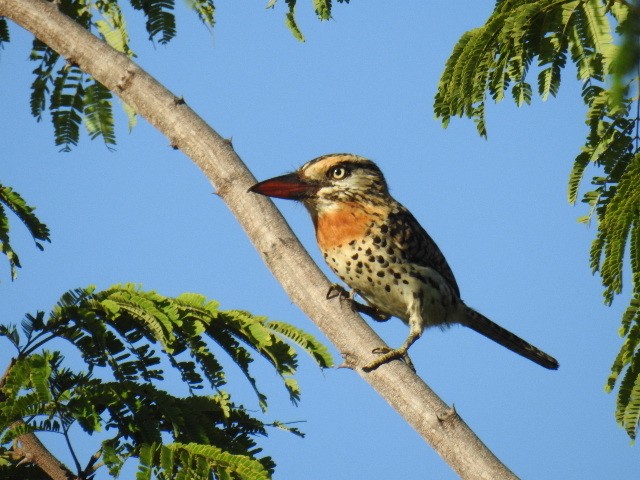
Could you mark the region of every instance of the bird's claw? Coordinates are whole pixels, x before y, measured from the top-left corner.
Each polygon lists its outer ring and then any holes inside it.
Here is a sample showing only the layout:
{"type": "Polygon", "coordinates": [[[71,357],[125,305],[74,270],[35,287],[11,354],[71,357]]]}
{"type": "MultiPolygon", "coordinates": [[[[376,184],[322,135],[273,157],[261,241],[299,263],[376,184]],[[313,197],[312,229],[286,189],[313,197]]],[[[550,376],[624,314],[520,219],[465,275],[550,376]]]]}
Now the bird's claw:
{"type": "Polygon", "coordinates": [[[381,322],[389,320],[391,316],[374,306],[366,305],[356,301],[354,298],[357,292],[354,290],[348,291],[340,285],[333,283],[330,287],[326,295],[326,299],[332,299],[337,297],[341,300],[349,300],[351,304],[351,308],[355,311],[366,314],[376,321],[381,322]]]}
{"type": "Polygon", "coordinates": [[[386,313],[374,306],[364,305],[354,301],[358,310],[362,313],[364,313],[371,317],[374,321],[381,322],[388,321],[392,316],[386,313]]]}
{"type": "Polygon", "coordinates": [[[326,295],[326,299],[332,299],[337,297],[341,300],[346,299],[353,299],[353,294],[349,293],[345,288],[338,284],[334,283],[329,287],[326,295]]]}
{"type": "Polygon", "coordinates": [[[392,349],[388,347],[378,347],[372,350],[372,353],[381,355],[376,359],[363,367],[363,370],[368,372],[377,368],[383,364],[396,359],[403,360],[411,369],[415,374],[416,370],[410,358],[407,353],[407,350],[402,348],[396,349],[392,349]]]}

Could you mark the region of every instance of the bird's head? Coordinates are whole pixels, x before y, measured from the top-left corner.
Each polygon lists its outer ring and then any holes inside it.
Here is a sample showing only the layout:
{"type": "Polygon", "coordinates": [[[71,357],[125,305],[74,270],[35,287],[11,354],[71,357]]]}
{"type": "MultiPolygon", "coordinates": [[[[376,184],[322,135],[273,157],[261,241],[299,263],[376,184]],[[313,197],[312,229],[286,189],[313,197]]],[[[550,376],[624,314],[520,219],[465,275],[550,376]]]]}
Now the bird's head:
{"type": "Polygon", "coordinates": [[[350,202],[375,203],[384,200],[388,195],[388,188],[382,172],[374,162],[365,158],[351,154],[329,154],[317,158],[308,162],[295,172],[262,181],[251,187],[249,191],[272,197],[302,201],[309,210],[316,211],[334,207],[344,202],[350,202]]]}

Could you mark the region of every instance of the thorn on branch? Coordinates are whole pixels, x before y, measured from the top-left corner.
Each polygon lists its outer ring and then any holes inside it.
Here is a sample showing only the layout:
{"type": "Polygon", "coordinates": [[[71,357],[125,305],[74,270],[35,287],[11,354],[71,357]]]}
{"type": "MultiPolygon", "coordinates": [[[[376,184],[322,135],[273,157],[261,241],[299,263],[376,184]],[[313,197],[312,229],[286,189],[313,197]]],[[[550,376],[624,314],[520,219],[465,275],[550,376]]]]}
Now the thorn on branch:
{"type": "Polygon", "coordinates": [[[358,363],[356,358],[353,354],[349,353],[343,353],[342,355],[344,360],[341,364],[336,366],[335,368],[338,369],[348,369],[355,370],[357,366],[357,362],[358,363]]]}
{"type": "Polygon", "coordinates": [[[120,78],[115,86],[115,90],[119,92],[126,90],[129,86],[132,80],[135,75],[135,70],[130,67],[129,66],[126,70],[124,75],[120,78]]]}
{"type": "Polygon", "coordinates": [[[73,57],[70,57],[66,59],[66,62],[64,68],[67,69],[73,67],[79,67],[79,66],[77,62],[73,57]]]}
{"type": "Polygon", "coordinates": [[[455,418],[459,418],[459,415],[458,415],[454,405],[452,405],[452,407],[446,409],[442,412],[441,412],[436,415],[439,422],[442,423],[451,423],[455,418]]]}

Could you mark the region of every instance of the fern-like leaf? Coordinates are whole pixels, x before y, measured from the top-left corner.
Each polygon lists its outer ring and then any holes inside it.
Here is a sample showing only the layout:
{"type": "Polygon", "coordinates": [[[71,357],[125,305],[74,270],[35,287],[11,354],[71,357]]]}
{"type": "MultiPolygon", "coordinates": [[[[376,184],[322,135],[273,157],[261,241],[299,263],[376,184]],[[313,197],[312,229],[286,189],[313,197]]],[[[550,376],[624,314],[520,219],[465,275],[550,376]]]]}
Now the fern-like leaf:
{"type": "Polygon", "coordinates": [[[84,74],[76,65],[65,65],[62,69],[58,71],[57,77],[54,82],[54,88],[51,95],[50,106],[53,120],[55,140],[56,145],[62,145],[62,151],[70,151],[71,145],[77,145],[79,138],[79,126],[82,120],[84,92],[84,74]]]}
{"type": "Polygon", "coordinates": [[[331,0],[313,0],[314,7],[316,14],[320,20],[329,20],[331,17],[331,10],[332,4],[331,0]]]}
{"type": "Polygon", "coordinates": [[[0,49],[4,48],[4,44],[10,42],[10,36],[7,22],[5,18],[0,18],[0,49]]]}
{"type": "Polygon", "coordinates": [[[280,335],[281,335],[296,343],[299,347],[313,358],[321,368],[329,368],[333,366],[333,360],[329,351],[325,345],[321,343],[311,335],[292,325],[284,322],[274,321],[270,321],[266,323],[266,327],[280,335]]]}
{"type": "Polygon", "coordinates": [[[10,226],[8,217],[6,211],[6,207],[17,216],[27,228],[33,239],[37,248],[42,250],[43,246],[41,242],[50,241],[49,231],[47,226],[38,219],[34,212],[35,208],[27,204],[21,196],[14,190],[10,187],[6,186],[0,184],[0,251],[7,257],[10,266],[11,278],[14,279],[17,277],[17,269],[21,267],[19,258],[10,242],[10,226]]]}
{"type": "Polygon", "coordinates": [[[175,17],[173,13],[175,4],[174,0],[132,0],[131,4],[135,9],[142,10],[147,19],[146,23],[146,27],[150,40],[157,40],[161,44],[167,44],[176,34],[176,28],[175,17]]]}
{"type": "Polygon", "coordinates": [[[217,478],[231,478],[251,480],[267,480],[271,478],[269,471],[259,462],[244,455],[235,455],[224,451],[214,446],[191,443],[174,443],[167,445],[156,444],[145,445],[143,450],[144,458],[139,467],[136,478],[138,480],[150,479],[153,470],[160,478],[181,478],[197,480],[209,480],[213,471],[217,478]],[[160,467],[153,468],[153,464],[160,467]]]}
{"type": "Polygon", "coordinates": [[[99,136],[102,137],[106,145],[115,145],[115,137],[113,116],[112,109],[112,94],[108,89],[98,82],[94,80],[90,85],[85,88],[83,101],[84,109],[84,123],[92,140],[99,136]]]}
{"type": "Polygon", "coordinates": [[[285,23],[287,27],[298,41],[302,42],[305,41],[304,37],[296,22],[295,14],[296,0],[286,0],[289,10],[286,14],[285,19],[285,23]]]}
{"type": "Polygon", "coordinates": [[[35,78],[31,86],[31,94],[30,103],[32,115],[39,121],[42,119],[42,115],[46,108],[46,99],[54,84],[54,71],[59,59],[59,55],[38,39],[34,39],[30,60],[40,62],[34,71],[35,78]]]}
{"type": "Polygon", "coordinates": [[[0,185],[0,202],[7,206],[24,224],[34,240],[37,247],[41,250],[44,248],[40,242],[50,242],[50,233],[48,227],[38,219],[34,212],[36,208],[27,204],[20,194],[8,186],[0,185]]]}
{"type": "Polygon", "coordinates": [[[204,25],[210,28],[213,28],[215,23],[215,8],[213,0],[189,0],[188,4],[196,13],[204,25]]]}
{"type": "Polygon", "coordinates": [[[126,22],[119,5],[115,2],[106,0],[98,0],[95,4],[102,15],[103,19],[95,21],[95,25],[104,41],[119,52],[123,53],[129,57],[135,56],[129,45],[129,37],[126,25],[126,22]]]}

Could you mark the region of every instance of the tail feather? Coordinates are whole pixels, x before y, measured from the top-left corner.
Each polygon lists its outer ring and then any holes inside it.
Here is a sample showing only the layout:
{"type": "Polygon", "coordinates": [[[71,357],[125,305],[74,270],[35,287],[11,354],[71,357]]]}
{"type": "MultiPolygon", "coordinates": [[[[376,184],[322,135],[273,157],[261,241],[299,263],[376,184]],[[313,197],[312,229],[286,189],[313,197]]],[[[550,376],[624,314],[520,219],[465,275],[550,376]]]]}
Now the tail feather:
{"type": "Polygon", "coordinates": [[[508,349],[540,365],[545,368],[555,370],[560,366],[557,360],[489,319],[467,306],[468,311],[465,320],[461,323],[468,327],[503,346],[508,349]]]}

